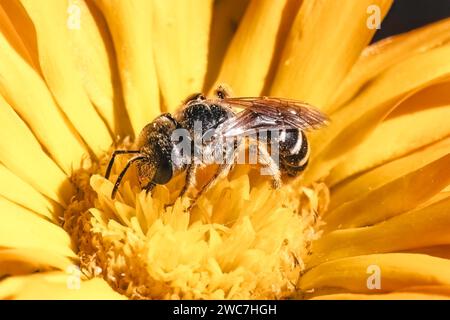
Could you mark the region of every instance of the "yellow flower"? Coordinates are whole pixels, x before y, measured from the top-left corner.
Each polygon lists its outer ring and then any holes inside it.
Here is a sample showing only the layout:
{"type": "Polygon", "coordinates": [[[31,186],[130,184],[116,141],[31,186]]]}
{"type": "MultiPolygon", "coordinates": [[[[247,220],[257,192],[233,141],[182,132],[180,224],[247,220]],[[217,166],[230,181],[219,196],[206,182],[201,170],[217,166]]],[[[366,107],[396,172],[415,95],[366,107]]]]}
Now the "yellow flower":
{"type": "MultiPolygon", "coordinates": [[[[69,0],[0,0],[0,298],[88,299],[139,298],[169,299],[302,298],[353,299],[444,298],[450,296],[450,125],[450,19],[367,46],[376,30],[367,24],[371,5],[378,6],[383,17],[392,4],[392,0],[279,0],[228,1],[69,0]],[[305,100],[331,115],[330,127],[308,134],[312,149],[309,167],[301,177],[285,184],[281,190],[273,191],[267,179],[254,168],[238,166],[201,199],[189,214],[190,197],[176,198],[184,177],[155,188],[150,196],[140,191],[134,171],[128,174],[115,201],[110,198],[112,183],[103,177],[105,166],[114,147],[128,147],[145,124],[162,112],[173,111],[188,94],[201,91],[210,92],[217,83],[229,83],[237,96],[268,95],[305,100]]],[[[127,159],[122,156],[115,165],[113,180],[127,159]]],[[[207,168],[198,175],[199,184],[210,175],[207,168]]]]}

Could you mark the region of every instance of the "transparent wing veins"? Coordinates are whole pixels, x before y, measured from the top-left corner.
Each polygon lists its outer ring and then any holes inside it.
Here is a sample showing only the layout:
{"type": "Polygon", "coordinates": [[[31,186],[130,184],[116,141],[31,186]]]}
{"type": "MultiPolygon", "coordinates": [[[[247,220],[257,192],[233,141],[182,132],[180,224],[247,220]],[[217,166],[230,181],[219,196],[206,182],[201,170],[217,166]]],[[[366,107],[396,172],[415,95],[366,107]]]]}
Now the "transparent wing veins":
{"type": "Polygon", "coordinates": [[[251,134],[259,130],[276,130],[291,129],[308,130],[317,129],[327,124],[329,120],[325,114],[308,104],[300,101],[280,98],[258,97],[241,97],[237,98],[227,98],[220,100],[214,100],[213,103],[217,103],[232,109],[244,109],[237,113],[236,116],[222,123],[216,130],[216,134],[227,137],[245,135],[251,134]]]}

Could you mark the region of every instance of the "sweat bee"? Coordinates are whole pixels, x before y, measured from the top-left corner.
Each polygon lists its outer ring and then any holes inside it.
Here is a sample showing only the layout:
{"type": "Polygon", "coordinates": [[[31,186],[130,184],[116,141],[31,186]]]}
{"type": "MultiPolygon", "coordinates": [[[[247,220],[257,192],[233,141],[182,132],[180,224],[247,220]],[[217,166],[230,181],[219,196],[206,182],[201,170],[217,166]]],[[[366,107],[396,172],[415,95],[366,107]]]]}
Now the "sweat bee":
{"type": "Polygon", "coordinates": [[[114,150],[106,171],[105,176],[108,180],[116,155],[134,154],[120,173],[114,185],[111,196],[114,199],[125,173],[134,162],[137,166],[137,172],[141,188],[149,192],[154,186],[168,183],[174,177],[186,171],[185,185],[178,196],[183,196],[189,188],[195,184],[195,175],[198,168],[205,164],[206,155],[215,150],[223,157],[212,179],[203,186],[198,193],[196,198],[213,186],[217,179],[228,174],[234,164],[241,139],[251,137],[255,140],[261,164],[268,170],[275,188],[281,187],[281,174],[284,173],[289,176],[295,176],[304,170],[308,163],[310,148],[304,131],[319,128],[326,124],[328,120],[327,116],[307,103],[289,99],[268,97],[231,97],[228,90],[220,85],[215,92],[215,98],[207,98],[202,94],[195,94],[189,97],[174,114],[166,113],[160,115],[143,128],[132,150],[114,150]],[[180,147],[179,136],[174,134],[181,131],[185,133],[184,138],[190,148],[188,152],[180,147]],[[223,139],[234,139],[230,147],[223,148],[223,139]],[[274,141],[277,148],[277,160],[272,156],[274,141]],[[201,139],[200,144],[194,141],[197,134],[201,139]],[[199,146],[206,151],[198,152],[199,146]],[[261,139],[262,133],[265,133],[265,139],[261,139]],[[208,135],[210,139],[203,139],[208,135]]]}

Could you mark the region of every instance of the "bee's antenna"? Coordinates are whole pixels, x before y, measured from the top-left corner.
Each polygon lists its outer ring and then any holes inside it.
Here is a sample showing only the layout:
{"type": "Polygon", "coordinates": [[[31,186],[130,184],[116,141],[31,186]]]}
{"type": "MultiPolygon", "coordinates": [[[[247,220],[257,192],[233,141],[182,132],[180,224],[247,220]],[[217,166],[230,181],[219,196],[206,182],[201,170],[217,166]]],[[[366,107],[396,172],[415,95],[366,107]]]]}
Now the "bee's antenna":
{"type": "Polygon", "coordinates": [[[122,179],[126,172],[129,168],[131,164],[139,160],[146,158],[147,157],[143,155],[139,155],[134,157],[129,160],[128,161],[126,165],[119,175],[116,181],[112,191],[111,198],[114,199],[117,192],[122,179]]]}
{"type": "Polygon", "coordinates": [[[141,153],[137,150],[115,150],[112,154],[111,159],[109,163],[105,174],[105,178],[108,179],[110,179],[109,178],[112,168],[116,155],[123,154],[141,153]]]}

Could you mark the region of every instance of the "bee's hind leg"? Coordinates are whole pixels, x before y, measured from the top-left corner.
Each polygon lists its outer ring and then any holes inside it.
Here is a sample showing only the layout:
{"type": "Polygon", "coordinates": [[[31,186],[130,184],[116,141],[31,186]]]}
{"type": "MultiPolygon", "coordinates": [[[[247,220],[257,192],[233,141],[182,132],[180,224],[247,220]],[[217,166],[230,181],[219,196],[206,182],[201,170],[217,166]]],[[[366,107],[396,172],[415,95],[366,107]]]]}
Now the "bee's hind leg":
{"type": "Polygon", "coordinates": [[[197,194],[193,200],[193,201],[189,207],[188,210],[189,212],[201,196],[202,195],[208,191],[215,185],[217,181],[226,176],[232,168],[233,164],[232,163],[230,164],[226,164],[220,165],[218,169],[214,175],[201,189],[197,194]]]}
{"type": "Polygon", "coordinates": [[[257,143],[259,154],[258,160],[261,165],[268,171],[267,175],[270,175],[272,178],[272,186],[274,189],[278,189],[282,186],[281,173],[279,167],[279,166],[269,153],[265,145],[262,143],[258,141],[257,143]]]}

